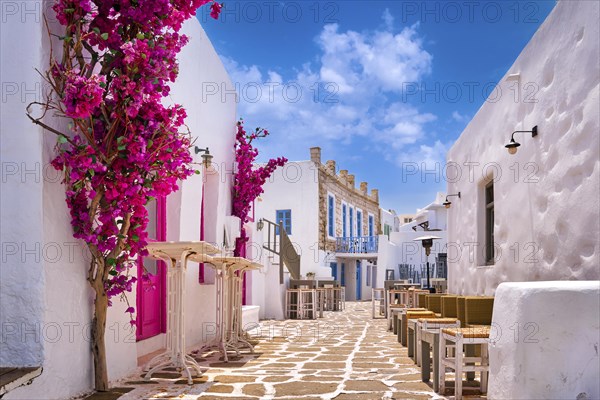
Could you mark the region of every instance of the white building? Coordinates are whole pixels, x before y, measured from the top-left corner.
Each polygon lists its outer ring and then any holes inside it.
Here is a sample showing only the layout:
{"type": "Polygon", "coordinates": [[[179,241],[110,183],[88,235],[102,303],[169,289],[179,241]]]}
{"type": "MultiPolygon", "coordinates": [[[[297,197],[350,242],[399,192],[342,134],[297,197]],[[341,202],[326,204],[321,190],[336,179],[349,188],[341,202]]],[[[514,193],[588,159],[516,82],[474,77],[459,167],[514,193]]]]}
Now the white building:
{"type": "MultiPolygon", "coordinates": [[[[31,123],[24,114],[27,103],[41,99],[44,85],[35,69],[44,70],[48,64],[49,50],[45,26],[33,16],[7,15],[1,26],[3,99],[1,118],[2,158],[1,225],[2,258],[0,292],[2,339],[0,343],[0,366],[34,366],[43,368],[43,372],[28,385],[9,391],[3,399],[65,399],[93,388],[92,356],[89,339],[93,293],[86,280],[89,259],[86,246],[72,237],[69,213],[65,203],[65,189],[56,173],[48,165],[53,156],[56,139],[31,123]],[[6,93],[3,84],[16,83],[6,93]]],[[[163,207],[166,213],[163,240],[200,240],[202,194],[204,189],[204,240],[222,244],[225,220],[230,211],[231,182],[227,172],[232,170],[236,116],[236,105],[234,96],[222,99],[220,95],[202,97],[202,82],[215,82],[233,88],[230,80],[218,56],[197,20],[193,19],[185,24],[183,31],[191,40],[179,55],[180,75],[171,92],[170,99],[184,106],[189,114],[186,121],[199,146],[211,148],[215,167],[206,174],[192,176],[181,185],[181,190],[168,197],[163,207]]],[[[131,292],[129,299],[132,304],[138,304],[139,335],[131,329],[125,304],[113,299],[114,305],[109,309],[106,339],[109,377],[111,381],[124,377],[138,366],[138,358],[164,347],[166,325],[164,311],[165,294],[159,277],[157,290],[141,299],[131,292]]],[[[190,346],[207,340],[203,325],[215,322],[215,286],[208,270],[200,282],[198,264],[190,266],[187,272],[186,337],[190,346]]],[[[66,126],[66,120],[53,122],[66,126]]],[[[159,266],[158,275],[165,272],[159,266]]]]}
{"type": "MultiPolygon", "coordinates": [[[[266,220],[276,223],[283,221],[285,229],[300,256],[300,274],[304,276],[311,271],[318,278],[334,278],[346,287],[346,300],[370,299],[371,289],[384,276],[378,272],[377,260],[378,254],[377,245],[382,241],[387,241],[387,236],[381,234],[382,220],[380,213],[378,192],[375,188],[368,192],[367,182],[361,182],[359,188],[355,187],[354,177],[345,170],[336,171],[335,161],[331,160],[322,165],[320,148],[314,146],[311,150],[311,160],[291,162],[276,171],[264,187],[264,193],[255,205],[256,210],[255,221],[266,220]]],[[[270,315],[268,301],[261,299],[261,288],[266,287],[261,279],[254,279],[259,274],[253,273],[252,302],[261,306],[261,316],[282,317],[283,313],[275,312],[270,315]]],[[[263,252],[263,256],[268,258],[260,243],[266,240],[264,231],[253,240],[259,244],[252,247],[263,252]]],[[[267,288],[272,289],[277,282],[274,275],[267,288]]],[[[279,259],[274,259],[276,265],[272,269],[279,269],[279,259]]],[[[260,262],[270,263],[263,257],[260,262]]],[[[387,220],[393,225],[393,218],[387,220]]]]}
{"type": "Polygon", "coordinates": [[[571,280],[596,279],[600,277],[599,197],[600,165],[599,85],[598,2],[560,1],[498,84],[497,93],[504,94],[485,102],[449,151],[447,157],[449,174],[458,178],[448,182],[448,194],[461,192],[461,198],[451,197],[452,205],[448,212],[448,239],[455,248],[448,254],[450,292],[471,295],[493,295],[497,286],[506,281],[571,280]],[[516,154],[510,155],[505,147],[515,130],[531,131],[536,126],[538,135],[532,138],[532,133],[516,133],[514,139],[521,144],[516,154]]]}
{"type": "Polygon", "coordinates": [[[598,206],[600,174],[600,72],[599,33],[600,3],[587,1],[558,1],[555,7],[499,83],[497,89],[478,111],[447,155],[448,169],[454,178],[448,182],[448,194],[461,192],[461,198],[453,200],[448,216],[448,239],[454,248],[448,255],[450,292],[465,295],[495,295],[492,325],[496,333],[489,351],[490,376],[488,398],[503,399],[560,398],[600,398],[600,360],[598,354],[600,323],[598,301],[600,282],[600,211],[598,206]],[[515,130],[514,140],[521,144],[516,154],[510,154],[505,147],[515,130]]]}
{"type": "MultiPolygon", "coordinates": [[[[444,206],[445,194],[437,193],[436,197],[433,202],[411,215],[411,221],[401,225],[397,231],[390,234],[389,242],[380,245],[379,266],[386,271],[386,275],[391,278],[389,270],[393,272],[394,279],[411,279],[415,282],[426,283],[426,266],[427,258],[420,242],[413,241],[420,236],[431,235],[441,238],[434,240],[429,259],[431,277],[446,277],[446,265],[445,260],[448,249],[447,240],[447,226],[446,222],[447,210],[444,206]]],[[[378,284],[383,288],[383,279],[378,284]]]]}

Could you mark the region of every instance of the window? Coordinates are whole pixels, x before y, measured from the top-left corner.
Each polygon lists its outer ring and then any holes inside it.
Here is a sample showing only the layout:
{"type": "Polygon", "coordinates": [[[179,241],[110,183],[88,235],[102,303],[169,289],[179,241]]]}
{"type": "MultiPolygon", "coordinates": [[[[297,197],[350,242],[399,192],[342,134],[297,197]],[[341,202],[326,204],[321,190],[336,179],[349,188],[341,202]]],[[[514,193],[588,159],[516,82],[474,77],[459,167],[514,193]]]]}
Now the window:
{"type": "Polygon", "coordinates": [[[387,235],[387,236],[389,240],[391,229],[390,225],[386,224],[384,224],[384,234],[387,235]]]}
{"type": "Polygon", "coordinates": [[[330,195],[328,195],[328,236],[331,237],[335,237],[335,201],[334,196],[330,195]]]}
{"type": "Polygon", "coordinates": [[[408,223],[412,222],[412,218],[404,218],[404,223],[408,223]]]}
{"type": "Polygon", "coordinates": [[[357,227],[357,237],[361,237],[362,235],[362,211],[358,210],[356,211],[357,227]]]}
{"type": "Polygon", "coordinates": [[[349,236],[352,237],[354,236],[354,208],[350,207],[350,211],[349,226],[349,236]]]}
{"type": "Polygon", "coordinates": [[[342,235],[344,238],[347,237],[347,205],[343,203],[342,206],[342,235]]]}
{"type": "Polygon", "coordinates": [[[495,256],[494,251],[494,203],[493,182],[490,182],[485,188],[485,257],[486,265],[493,265],[495,256]]]}
{"type": "Polygon", "coordinates": [[[367,265],[366,278],[366,286],[371,286],[371,265],[367,265]]]}
{"type": "Polygon", "coordinates": [[[369,215],[368,218],[368,235],[369,237],[373,237],[374,235],[374,217],[373,215],[369,215]]]}
{"type": "MultiPolygon", "coordinates": [[[[288,235],[292,235],[291,209],[286,209],[288,210],[277,210],[276,213],[276,222],[279,226],[280,221],[281,222],[283,223],[283,227],[288,235]]],[[[276,230],[276,234],[279,235],[279,229],[277,226],[276,230]]]]}

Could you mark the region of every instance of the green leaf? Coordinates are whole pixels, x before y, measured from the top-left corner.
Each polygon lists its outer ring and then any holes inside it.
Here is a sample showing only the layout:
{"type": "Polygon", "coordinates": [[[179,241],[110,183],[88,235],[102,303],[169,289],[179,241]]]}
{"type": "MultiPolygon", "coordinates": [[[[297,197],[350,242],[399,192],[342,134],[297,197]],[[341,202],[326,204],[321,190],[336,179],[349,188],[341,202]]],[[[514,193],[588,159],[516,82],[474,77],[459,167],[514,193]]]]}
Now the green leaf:
{"type": "Polygon", "coordinates": [[[109,273],[110,275],[115,276],[119,273],[115,270],[110,270],[109,273]]]}
{"type": "Polygon", "coordinates": [[[131,238],[134,242],[138,242],[139,240],[139,236],[134,234],[134,235],[131,236],[131,238]]]}
{"type": "Polygon", "coordinates": [[[73,8],[66,8],[68,9],[64,9],[64,13],[69,14],[74,13],[75,11],[75,9],[73,8]]]}
{"type": "Polygon", "coordinates": [[[125,145],[120,145],[119,147],[118,145],[118,150],[120,151],[125,150],[127,146],[125,145]]]}
{"type": "Polygon", "coordinates": [[[137,38],[141,40],[143,40],[145,37],[144,33],[141,32],[137,34],[137,38]]]}
{"type": "Polygon", "coordinates": [[[107,40],[108,38],[108,33],[103,33],[100,35],[102,39],[107,40]]]}
{"type": "Polygon", "coordinates": [[[100,29],[98,27],[94,27],[92,30],[97,34],[100,35],[100,29]]]}
{"type": "Polygon", "coordinates": [[[66,137],[62,135],[60,135],[57,140],[59,144],[63,144],[68,142],[66,141],[68,141],[66,137]]]}
{"type": "Polygon", "coordinates": [[[151,139],[150,138],[147,142],[147,146],[146,147],[147,149],[151,148],[153,144],[153,140],[151,139]]]}
{"type": "Polygon", "coordinates": [[[112,258],[107,258],[106,261],[106,265],[111,266],[112,266],[116,265],[117,261],[116,259],[112,258]]]}

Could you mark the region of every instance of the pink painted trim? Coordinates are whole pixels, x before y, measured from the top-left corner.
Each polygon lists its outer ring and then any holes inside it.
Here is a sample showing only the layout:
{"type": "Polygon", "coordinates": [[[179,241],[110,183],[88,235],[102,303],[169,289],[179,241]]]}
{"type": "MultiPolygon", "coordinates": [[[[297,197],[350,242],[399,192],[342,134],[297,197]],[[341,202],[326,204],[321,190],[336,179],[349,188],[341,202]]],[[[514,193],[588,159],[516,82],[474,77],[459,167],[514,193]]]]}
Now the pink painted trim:
{"type": "MultiPolygon", "coordinates": [[[[204,210],[205,202],[205,186],[203,181],[202,187],[201,208],[200,213],[201,211],[200,226],[200,240],[204,242],[205,236],[204,230],[205,224],[204,210]]],[[[205,272],[204,267],[205,269],[204,263],[199,263],[199,284],[205,283],[205,272]]]]}
{"type": "MultiPolygon", "coordinates": [[[[157,236],[159,241],[166,241],[167,231],[167,200],[165,196],[163,196],[157,199],[157,236]]],[[[160,262],[162,266],[161,271],[161,284],[162,288],[161,299],[161,332],[166,334],[167,330],[167,292],[166,294],[167,286],[167,268],[169,268],[162,260],[160,262]]]]}

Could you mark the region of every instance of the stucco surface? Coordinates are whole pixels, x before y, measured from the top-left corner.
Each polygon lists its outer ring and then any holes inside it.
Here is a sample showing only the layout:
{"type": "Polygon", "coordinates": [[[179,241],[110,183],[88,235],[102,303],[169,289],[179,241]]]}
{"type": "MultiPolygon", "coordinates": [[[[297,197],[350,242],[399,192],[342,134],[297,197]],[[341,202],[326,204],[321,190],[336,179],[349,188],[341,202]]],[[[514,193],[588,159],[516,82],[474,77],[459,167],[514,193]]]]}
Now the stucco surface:
{"type": "Polygon", "coordinates": [[[600,397],[600,361],[598,353],[600,337],[599,309],[600,281],[555,281],[543,282],[504,283],[497,288],[494,305],[493,319],[495,343],[490,346],[490,362],[489,399],[596,399],[600,397]]]}
{"type": "Polygon", "coordinates": [[[461,199],[454,199],[448,214],[448,241],[455,247],[448,252],[449,272],[449,291],[460,294],[493,295],[497,285],[506,281],[573,280],[596,279],[600,278],[599,191],[600,172],[599,99],[599,3],[591,1],[560,1],[500,82],[498,88],[482,106],[448,153],[448,193],[462,192],[461,199]],[[494,179],[494,241],[496,245],[496,259],[493,266],[484,266],[484,186],[490,179],[494,179]],[[521,144],[516,155],[509,155],[504,147],[514,130],[531,130],[537,124],[539,135],[534,138],[524,132],[514,137],[521,144]]]}

